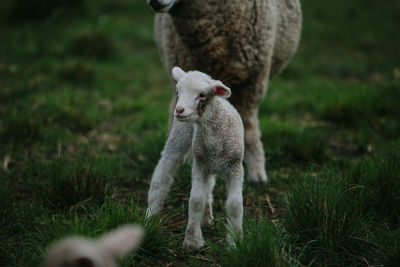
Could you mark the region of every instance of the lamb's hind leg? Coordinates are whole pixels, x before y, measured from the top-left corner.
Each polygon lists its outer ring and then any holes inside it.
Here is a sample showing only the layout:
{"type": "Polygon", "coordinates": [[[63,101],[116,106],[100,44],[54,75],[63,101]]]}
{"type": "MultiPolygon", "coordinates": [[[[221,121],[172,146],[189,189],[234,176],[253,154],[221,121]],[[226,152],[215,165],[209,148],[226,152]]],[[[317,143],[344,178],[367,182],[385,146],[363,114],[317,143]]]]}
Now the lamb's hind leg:
{"type": "Polygon", "coordinates": [[[173,177],[177,169],[181,166],[184,161],[185,157],[191,146],[191,143],[193,131],[191,124],[178,121],[174,119],[170,133],[160,159],[158,162],[152,177],[150,188],[148,195],[148,208],[146,214],[148,216],[158,213],[162,208],[170,187],[173,181],[173,177]]]}
{"type": "Polygon", "coordinates": [[[226,204],[226,209],[228,220],[228,231],[227,240],[230,245],[234,245],[234,239],[232,235],[242,236],[243,205],[242,189],[243,179],[243,168],[241,163],[237,168],[233,168],[229,175],[226,178],[227,199],[226,204]]]}
{"type": "Polygon", "coordinates": [[[248,175],[248,181],[255,183],[267,183],[267,174],[265,168],[265,157],[264,152],[263,145],[260,139],[261,137],[261,133],[259,128],[258,111],[257,107],[252,114],[243,120],[245,131],[245,152],[244,161],[248,175]]]}
{"type": "Polygon", "coordinates": [[[213,223],[213,213],[212,208],[213,196],[212,192],[215,185],[215,181],[216,177],[215,175],[211,175],[208,179],[206,184],[207,196],[206,204],[204,214],[202,220],[202,225],[211,226],[213,223]]]}

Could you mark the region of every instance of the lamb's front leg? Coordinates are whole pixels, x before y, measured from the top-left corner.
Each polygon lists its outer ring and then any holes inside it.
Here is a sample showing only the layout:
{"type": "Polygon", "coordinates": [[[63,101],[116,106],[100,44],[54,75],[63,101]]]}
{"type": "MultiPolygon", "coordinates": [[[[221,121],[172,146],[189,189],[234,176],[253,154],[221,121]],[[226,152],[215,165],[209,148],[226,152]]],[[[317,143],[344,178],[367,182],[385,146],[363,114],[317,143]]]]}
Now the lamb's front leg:
{"type": "Polygon", "coordinates": [[[204,245],[204,241],[202,236],[201,227],[201,223],[203,216],[205,208],[207,197],[207,184],[206,177],[201,171],[201,170],[194,160],[193,164],[192,175],[192,186],[190,194],[189,205],[189,215],[188,224],[186,230],[184,242],[184,247],[190,250],[196,250],[204,245]]]}
{"type": "Polygon", "coordinates": [[[170,187],[173,181],[173,177],[177,169],[181,166],[188,151],[190,149],[193,131],[193,126],[190,124],[181,122],[174,119],[170,133],[160,159],[158,162],[152,177],[150,188],[148,195],[148,208],[146,213],[147,217],[157,213],[162,209],[170,187]]]}
{"type": "Polygon", "coordinates": [[[228,174],[226,178],[226,184],[227,194],[226,209],[228,220],[228,231],[227,240],[230,245],[234,245],[234,239],[232,234],[237,235],[240,237],[242,236],[243,204],[242,190],[243,178],[243,168],[241,163],[240,166],[231,169],[230,175],[228,174]]]}

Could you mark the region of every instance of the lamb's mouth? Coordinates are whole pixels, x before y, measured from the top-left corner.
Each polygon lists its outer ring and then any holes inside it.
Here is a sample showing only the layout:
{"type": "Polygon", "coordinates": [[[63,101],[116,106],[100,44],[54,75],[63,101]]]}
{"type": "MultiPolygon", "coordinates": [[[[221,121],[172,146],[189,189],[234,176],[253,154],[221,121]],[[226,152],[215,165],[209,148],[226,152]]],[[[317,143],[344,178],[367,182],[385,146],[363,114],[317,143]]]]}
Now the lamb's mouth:
{"type": "Polygon", "coordinates": [[[184,115],[186,116],[179,115],[175,115],[176,118],[180,121],[188,121],[190,116],[191,115],[184,115]]]}

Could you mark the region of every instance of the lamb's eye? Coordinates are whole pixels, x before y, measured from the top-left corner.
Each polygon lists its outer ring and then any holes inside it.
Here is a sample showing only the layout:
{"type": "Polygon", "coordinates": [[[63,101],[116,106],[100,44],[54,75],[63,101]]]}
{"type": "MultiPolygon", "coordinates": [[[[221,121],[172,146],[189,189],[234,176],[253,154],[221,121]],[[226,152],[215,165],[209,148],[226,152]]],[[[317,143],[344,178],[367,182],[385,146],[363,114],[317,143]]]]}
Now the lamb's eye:
{"type": "Polygon", "coordinates": [[[207,96],[203,93],[200,93],[198,97],[201,99],[203,99],[207,96]]]}

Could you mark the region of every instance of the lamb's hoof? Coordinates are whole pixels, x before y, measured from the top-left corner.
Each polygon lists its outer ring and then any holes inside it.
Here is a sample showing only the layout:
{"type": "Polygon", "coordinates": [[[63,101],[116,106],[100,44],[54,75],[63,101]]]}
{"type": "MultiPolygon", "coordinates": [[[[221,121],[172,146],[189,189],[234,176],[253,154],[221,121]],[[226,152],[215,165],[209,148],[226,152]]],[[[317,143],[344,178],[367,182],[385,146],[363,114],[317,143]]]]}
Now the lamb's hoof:
{"type": "Polygon", "coordinates": [[[236,244],[232,235],[228,234],[227,238],[227,242],[230,247],[235,248],[236,248],[236,244]]]}
{"type": "Polygon", "coordinates": [[[145,218],[150,218],[156,216],[159,212],[159,210],[148,208],[147,208],[145,216],[147,217],[145,218]]]}
{"type": "Polygon", "coordinates": [[[203,246],[204,246],[204,241],[203,239],[185,238],[183,245],[184,247],[185,248],[190,251],[194,251],[197,250],[203,246]]]}
{"type": "Polygon", "coordinates": [[[151,209],[148,208],[146,211],[146,215],[145,213],[146,218],[150,218],[151,217],[154,215],[151,209]]]}
{"type": "Polygon", "coordinates": [[[243,236],[243,232],[241,228],[240,230],[233,234],[228,232],[226,241],[230,247],[236,248],[236,241],[241,240],[243,236]]]}
{"type": "Polygon", "coordinates": [[[268,178],[266,173],[263,169],[263,171],[252,173],[249,172],[248,177],[248,182],[255,185],[266,185],[268,181],[268,178]]]}

